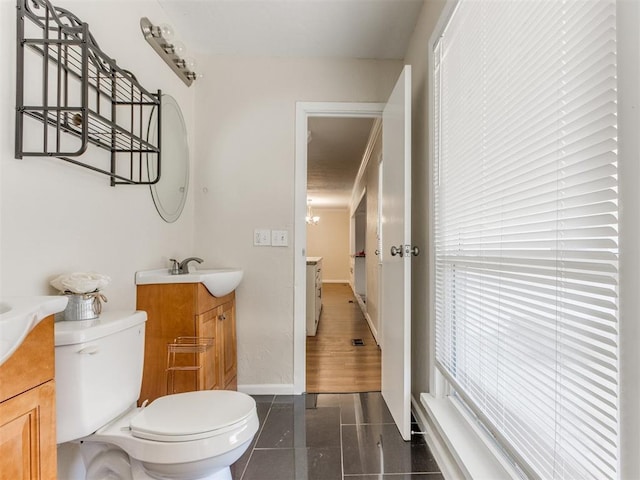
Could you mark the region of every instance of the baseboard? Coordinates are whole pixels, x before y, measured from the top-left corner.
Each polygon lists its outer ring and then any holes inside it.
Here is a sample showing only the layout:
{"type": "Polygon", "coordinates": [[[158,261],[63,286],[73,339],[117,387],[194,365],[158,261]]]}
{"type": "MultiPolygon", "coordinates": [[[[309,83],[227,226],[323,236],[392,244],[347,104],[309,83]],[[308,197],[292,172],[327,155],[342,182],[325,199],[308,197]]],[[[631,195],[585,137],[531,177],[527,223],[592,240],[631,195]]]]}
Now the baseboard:
{"type": "Polygon", "coordinates": [[[380,344],[378,337],[378,333],[368,313],[369,312],[363,312],[366,320],[369,326],[371,332],[375,340],[377,345],[381,345],[380,344]]]}
{"type": "Polygon", "coordinates": [[[238,391],[252,395],[290,395],[295,394],[294,384],[245,384],[243,385],[238,385],[238,391]]]}
{"type": "Polygon", "coordinates": [[[322,282],[322,283],[339,284],[348,284],[349,282],[349,280],[327,280],[323,279],[322,282]]]}
{"type": "Polygon", "coordinates": [[[365,302],[363,301],[361,296],[359,294],[355,293],[354,295],[357,301],[362,312],[362,313],[366,315],[367,311],[365,302]]]}
{"type": "Polygon", "coordinates": [[[350,284],[351,289],[353,294],[356,299],[365,318],[367,322],[371,332],[375,340],[377,345],[381,345],[378,338],[378,333],[367,311],[366,304],[362,300],[361,296],[355,292],[354,286],[350,284]]]}

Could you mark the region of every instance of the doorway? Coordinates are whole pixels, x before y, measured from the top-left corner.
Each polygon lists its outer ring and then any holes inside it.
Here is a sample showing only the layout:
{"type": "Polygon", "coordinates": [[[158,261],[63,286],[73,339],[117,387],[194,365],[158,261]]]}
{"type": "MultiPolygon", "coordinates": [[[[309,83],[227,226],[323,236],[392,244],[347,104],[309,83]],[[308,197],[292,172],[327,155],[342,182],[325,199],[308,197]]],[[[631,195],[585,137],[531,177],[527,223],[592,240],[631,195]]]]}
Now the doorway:
{"type": "Polygon", "coordinates": [[[296,108],[296,163],[294,223],[294,249],[295,253],[294,266],[294,393],[302,393],[306,391],[306,277],[307,237],[305,217],[307,206],[307,155],[308,125],[310,117],[369,118],[379,119],[382,115],[384,104],[374,103],[313,103],[299,102],[296,108]]]}
{"type": "MultiPolygon", "coordinates": [[[[376,262],[372,249],[366,257],[367,221],[376,224],[377,217],[367,218],[366,190],[374,163],[362,158],[369,142],[381,141],[370,134],[375,123],[374,118],[310,117],[308,121],[307,195],[308,209],[305,218],[307,225],[307,294],[306,393],[354,393],[381,391],[381,352],[370,330],[366,301],[367,282],[366,275],[366,262],[376,262]],[[363,162],[367,162],[364,177],[357,179],[363,162]]],[[[377,305],[377,299],[373,299],[372,305],[377,305]]]]}
{"type": "Polygon", "coordinates": [[[384,167],[381,227],[382,249],[378,252],[381,260],[382,309],[381,318],[382,354],[382,395],[404,440],[410,439],[411,385],[411,258],[420,252],[411,242],[411,65],[405,65],[386,104],[318,104],[298,103],[296,107],[296,161],[294,215],[294,393],[303,393],[305,388],[305,297],[306,237],[304,217],[306,191],[305,187],[307,152],[306,146],[308,118],[312,114],[330,116],[352,115],[357,116],[382,117],[382,121],[377,123],[383,131],[382,152],[384,167]]]}
{"type": "Polygon", "coordinates": [[[356,298],[362,310],[366,312],[367,294],[367,272],[366,263],[367,241],[367,192],[365,190],[352,217],[351,222],[353,227],[352,242],[353,261],[352,265],[353,277],[353,289],[356,298]]]}

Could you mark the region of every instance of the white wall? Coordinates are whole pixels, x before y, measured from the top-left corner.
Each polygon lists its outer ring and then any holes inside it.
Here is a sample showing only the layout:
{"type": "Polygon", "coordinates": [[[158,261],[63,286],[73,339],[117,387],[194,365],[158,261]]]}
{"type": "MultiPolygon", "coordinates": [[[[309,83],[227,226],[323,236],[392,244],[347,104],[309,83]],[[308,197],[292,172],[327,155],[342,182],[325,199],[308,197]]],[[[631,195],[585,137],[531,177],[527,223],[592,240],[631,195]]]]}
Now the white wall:
{"type": "Polygon", "coordinates": [[[212,87],[198,93],[196,111],[198,169],[196,183],[196,253],[213,266],[237,266],[244,269],[245,277],[237,291],[238,379],[241,388],[254,386],[284,390],[293,388],[293,319],[294,254],[293,250],[295,135],[295,102],[377,102],[386,100],[401,69],[401,62],[391,61],[211,57],[199,60],[212,87]],[[289,248],[254,247],[252,241],[254,228],[285,229],[289,231],[289,248]]]}
{"type": "MultiPolygon", "coordinates": [[[[354,190],[356,198],[362,192],[366,192],[366,230],[364,234],[366,238],[366,249],[365,268],[367,301],[365,307],[370,327],[375,338],[379,341],[378,331],[379,323],[380,296],[379,287],[379,257],[374,253],[378,248],[378,222],[379,168],[382,152],[382,130],[378,130],[364,171],[361,177],[357,178],[354,190]]],[[[356,203],[351,208],[357,208],[356,203]]]]}
{"type": "Polygon", "coordinates": [[[350,254],[349,249],[349,232],[350,222],[349,213],[346,208],[314,208],[312,214],[320,216],[320,222],[316,225],[307,225],[307,256],[316,257],[323,257],[322,268],[323,282],[342,282],[347,283],[349,279],[350,254]]]}
{"type": "MultiPolygon", "coordinates": [[[[104,309],[135,308],[134,271],[142,269],[158,268],[165,265],[169,256],[182,257],[193,254],[194,194],[190,192],[183,216],[174,224],[166,224],[156,212],[148,188],[143,186],[124,186],[110,187],[107,177],[55,159],[39,158],[14,159],[16,3],[11,0],[0,0],[0,56],[4,63],[0,76],[0,296],[48,294],[58,293],[48,286],[48,280],[61,273],[75,271],[96,271],[112,276],[112,284],[104,291],[110,301],[104,309]]],[[[154,1],[76,1],[56,0],[55,5],[66,8],[88,23],[101,48],[124,68],[131,70],[144,87],[152,91],[159,89],[174,96],[181,103],[192,145],[194,140],[193,107],[195,87],[187,88],[143,39],[139,25],[140,16],[147,16],[156,23],[169,21],[154,1]]],[[[102,155],[107,169],[109,153],[100,151],[89,155],[102,155]]],[[[30,78],[28,82],[37,83],[39,78],[30,78]]],[[[35,133],[26,131],[27,136],[35,133]]]]}
{"type": "Polygon", "coordinates": [[[367,194],[367,230],[366,234],[367,240],[366,274],[367,294],[366,312],[372,331],[378,342],[380,339],[378,335],[380,323],[380,308],[381,304],[379,284],[379,276],[380,272],[379,257],[374,253],[378,248],[378,223],[377,225],[379,204],[378,200],[379,190],[379,163],[381,158],[382,140],[381,132],[376,141],[365,173],[367,194]]]}

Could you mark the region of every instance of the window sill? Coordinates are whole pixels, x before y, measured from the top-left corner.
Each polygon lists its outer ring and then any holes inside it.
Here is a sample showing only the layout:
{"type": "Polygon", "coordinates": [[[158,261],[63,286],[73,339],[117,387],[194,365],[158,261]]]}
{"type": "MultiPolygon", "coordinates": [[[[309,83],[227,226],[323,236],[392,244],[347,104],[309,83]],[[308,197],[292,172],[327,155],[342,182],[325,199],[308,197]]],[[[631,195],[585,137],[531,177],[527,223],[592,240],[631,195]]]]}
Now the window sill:
{"type": "Polygon", "coordinates": [[[497,448],[484,439],[480,429],[469,419],[467,414],[450,397],[437,398],[427,393],[422,393],[419,399],[426,410],[433,432],[446,447],[451,458],[449,459],[455,463],[466,478],[473,479],[509,480],[519,478],[515,470],[499,454],[497,448]]]}

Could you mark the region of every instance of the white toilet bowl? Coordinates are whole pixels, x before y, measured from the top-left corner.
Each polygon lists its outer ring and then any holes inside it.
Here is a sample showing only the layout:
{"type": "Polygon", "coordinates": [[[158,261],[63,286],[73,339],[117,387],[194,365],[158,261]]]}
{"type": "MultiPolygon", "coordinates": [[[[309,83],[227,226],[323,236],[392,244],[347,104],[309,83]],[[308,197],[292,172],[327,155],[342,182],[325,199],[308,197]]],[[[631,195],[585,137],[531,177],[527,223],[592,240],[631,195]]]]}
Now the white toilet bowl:
{"type": "Polygon", "coordinates": [[[146,315],[143,311],[126,314],[111,312],[96,320],[77,322],[60,322],[56,324],[56,358],[57,412],[59,455],[59,478],[67,480],[96,480],[111,479],[132,480],[155,479],[188,480],[231,480],[230,466],[246,451],[259,427],[255,401],[249,396],[240,392],[220,390],[188,392],[160,397],[146,407],[138,408],[134,406],[140,391],[146,315]]]}
{"type": "Polygon", "coordinates": [[[171,395],[159,398],[144,409],[132,409],[120,418],[83,439],[84,443],[98,443],[119,447],[133,459],[139,461],[144,469],[152,478],[187,479],[231,478],[230,474],[224,476],[219,472],[226,471],[244,453],[258,429],[259,424],[254,400],[246,394],[230,391],[201,391],[171,395]]]}

